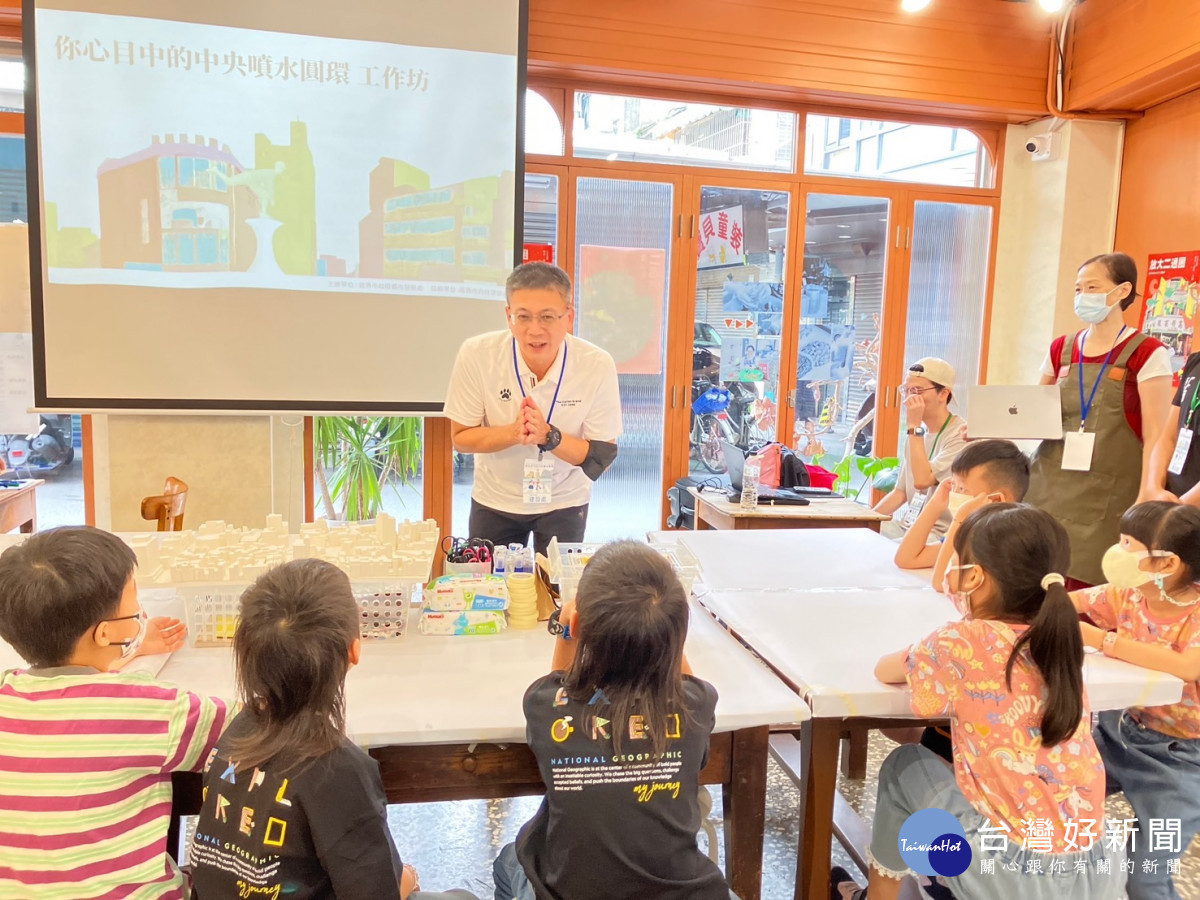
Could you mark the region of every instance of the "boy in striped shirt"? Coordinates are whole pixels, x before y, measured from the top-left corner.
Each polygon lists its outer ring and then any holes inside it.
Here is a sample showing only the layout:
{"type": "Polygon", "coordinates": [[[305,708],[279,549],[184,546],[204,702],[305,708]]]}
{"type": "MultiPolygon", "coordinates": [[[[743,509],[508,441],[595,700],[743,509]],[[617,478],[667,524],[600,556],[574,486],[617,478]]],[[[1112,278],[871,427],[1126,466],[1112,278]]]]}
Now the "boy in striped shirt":
{"type": "Polygon", "coordinates": [[[137,601],[134,552],[116,536],[87,526],[41,532],[0,555],[0,634],[32,667],[0,673],[0,896],[6,900],[144,900],[183,897],[183,877],[165,850],[171,805],[171,772],[200,770],[227,721],[225,703],[157,683],[148,675],[111,672],[137,653],[147,633],[147,620],[137,601]]]}

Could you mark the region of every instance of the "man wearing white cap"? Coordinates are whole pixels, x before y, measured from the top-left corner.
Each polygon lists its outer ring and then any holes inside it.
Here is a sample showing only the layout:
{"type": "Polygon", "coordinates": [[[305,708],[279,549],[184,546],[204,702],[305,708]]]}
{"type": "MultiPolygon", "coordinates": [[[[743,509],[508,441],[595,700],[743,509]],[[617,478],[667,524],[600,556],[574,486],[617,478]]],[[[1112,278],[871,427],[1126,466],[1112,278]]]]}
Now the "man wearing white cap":
{"type": "MultiPolygon", "coordinates": [[[[910,365],[902,390],[905,401],[905,435],[901,452],[903,463],[895,487],[873,508],[878,512],[891,515],[904,508],[895,519],[905,532],[913,524],[927,501],[932,498],[939,483],[949,476],[952,462],[964,445],[965,422],[948,410],[955,385],[955,370],[946,360],[930,357],[910,365]]],[[[940,538],[953,521],[948,507],[934,525],[933,535],[940,538]]]]}

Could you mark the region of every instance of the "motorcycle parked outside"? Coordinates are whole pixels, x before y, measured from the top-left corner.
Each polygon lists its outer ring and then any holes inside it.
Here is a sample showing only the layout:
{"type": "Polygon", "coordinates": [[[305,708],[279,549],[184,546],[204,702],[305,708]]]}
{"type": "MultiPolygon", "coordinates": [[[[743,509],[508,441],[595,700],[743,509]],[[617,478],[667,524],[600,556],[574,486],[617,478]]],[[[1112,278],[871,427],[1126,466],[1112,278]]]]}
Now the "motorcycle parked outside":
{"type": "Polygon", "coordinates": [[[15,475],[30,477],[43,475],[63,469],[74,460],[73,432],[72,415],[47,414],[41,415],[38,432],[31,434],[0,434],[0,458],[15,475]]]}
{"type": "Polygon", "coordinates": [[[775,411],[773,401],[760,397],[754,385],[737,382],[714,384],[705,377],[696,377],[693,382],[692,395],[690,444],[691,449],[705,469],[714,474],[724,474],[727,470],[721,441],[726,441],[749,452],[775,439],[775,411]]]}

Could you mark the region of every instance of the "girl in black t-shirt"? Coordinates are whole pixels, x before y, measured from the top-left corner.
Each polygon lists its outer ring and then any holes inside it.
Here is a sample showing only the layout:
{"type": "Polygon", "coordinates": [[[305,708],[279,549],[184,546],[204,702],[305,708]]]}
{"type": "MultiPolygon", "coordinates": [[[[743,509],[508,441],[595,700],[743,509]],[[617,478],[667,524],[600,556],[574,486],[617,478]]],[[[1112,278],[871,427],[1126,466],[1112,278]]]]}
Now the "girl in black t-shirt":
{"type": "Polygon", "coordinates": [[[241,597],[239,624],[233,642],[238,689],[244,708],[224,733],[204,769],[204,799],[190,853],[196,899],[256,896],[286,897],[292,900],[474,898],[468,892],[418,893],[416,870],[401,863],[386,822],[386,799],[377,763],[345,736],[344,680],[361,655],[360,611],[345,572],[324,561],[303,558],[265,572],[241,597]]]}
{"type": "Polygon", "coordinates": [[[700,827],[699,776],[706,763],[717,697],[714,687],[692,676],[683,654],[690,612],[686,592],[668,561],[648,546],[620,541],[600,548],[585,567],[574,602],[568,602],[550,625],[556,639],[551,674],[531,684],[524,697],[528,745],[535,756],[548,791],[538,813],[500,854],[494,866],[496,900],[553,900],[601,895],[612,899],[653,897],[657,900],[727,900],[732,896],[718,867],[699,850],[695,836],[700,827]]]}

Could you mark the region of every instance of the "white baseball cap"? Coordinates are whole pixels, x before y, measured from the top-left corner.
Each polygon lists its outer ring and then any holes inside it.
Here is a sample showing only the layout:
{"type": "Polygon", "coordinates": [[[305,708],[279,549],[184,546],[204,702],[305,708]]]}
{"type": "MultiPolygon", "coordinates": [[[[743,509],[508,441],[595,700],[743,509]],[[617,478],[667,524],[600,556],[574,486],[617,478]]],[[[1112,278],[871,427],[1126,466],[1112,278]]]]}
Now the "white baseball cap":
{"type": "Polygon", "coordinates": [[[945,360],[933,357],[928,357],[919,360],[908,367],[908,372],[925,378],[952,391],[955,387],[956,375],[954,368],[945,360]]]}

